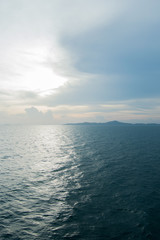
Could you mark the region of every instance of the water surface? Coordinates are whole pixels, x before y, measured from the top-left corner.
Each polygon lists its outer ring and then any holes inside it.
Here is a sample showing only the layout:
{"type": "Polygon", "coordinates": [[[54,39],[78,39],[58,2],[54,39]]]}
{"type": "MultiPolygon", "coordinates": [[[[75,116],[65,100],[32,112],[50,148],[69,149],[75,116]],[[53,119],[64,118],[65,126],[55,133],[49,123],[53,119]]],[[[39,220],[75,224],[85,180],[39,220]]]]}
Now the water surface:
{"type": "Polygon", "coordinates": [[[159,175],[160,171],[160,126],[39,126],[4,126],[0,125],[0,239],[15,240],[44,240],[51,239],[55,240],[72,239],[78,240],[111,239],[117,240],[134,239],[138,240],[143,239],[148,239],[159,240],[160,232],[160,179],[159,175]]]}

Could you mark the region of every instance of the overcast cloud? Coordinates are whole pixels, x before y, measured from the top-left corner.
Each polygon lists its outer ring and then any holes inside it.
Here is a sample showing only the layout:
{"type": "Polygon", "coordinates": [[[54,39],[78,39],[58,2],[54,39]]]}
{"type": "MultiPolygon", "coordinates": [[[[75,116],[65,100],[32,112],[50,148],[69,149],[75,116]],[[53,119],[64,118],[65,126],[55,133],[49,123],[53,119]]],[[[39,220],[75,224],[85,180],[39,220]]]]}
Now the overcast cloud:
{"type": "Polygon", "coordinates": [[[160,72],[159,68],[160,62],[160,17],[159,13],[160,5],[159,0],[129,0],[45,0],[0,0],[0,49],[1,53],[0,58],[0,123],[51,124],[56,124],[69,122],[96,121],[103,122],[116,119],[121,121],[134,122],[160,122],[160,72]]]}

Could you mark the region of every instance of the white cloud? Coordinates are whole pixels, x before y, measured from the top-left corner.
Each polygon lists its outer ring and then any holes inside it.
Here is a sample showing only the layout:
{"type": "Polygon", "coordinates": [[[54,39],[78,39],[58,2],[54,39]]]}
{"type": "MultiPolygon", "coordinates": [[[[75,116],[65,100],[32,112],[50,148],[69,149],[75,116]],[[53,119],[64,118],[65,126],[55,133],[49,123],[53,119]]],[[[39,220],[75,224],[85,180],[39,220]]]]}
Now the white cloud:
{"type": "MultiPolygon", "coordinates": [[[[56,72],[61,75],[62,71],[66,73],[67,71],[71,74],[75,72],[73,65],[75,59],[70,60],[75,57],[64,49],[59,42],[60,39],[66,35],[74,35],[79,34],[96,27],[104,24],[108,24],[114,20],[121,8],[119,1],[107,1],[101,0],[100,2],[95,0],[76,0],[78,1],[70,0],[66,1],[62,0],[48,0],[46,1],[38,0],[31,1],[17,0],[13,1],[7,0],[0,1],[0,20],[1,24],[0,31],[1,36],[0,43],[0,49],[1,53],[0,60],[0,78],[1,76],[0,88],[7,89],[9,88],[17,90],[23,89],[36,90],[36,86],[41,85],[41,90],[44,86],[43,81],[50,88],[54,88],[49,79],[49,72],[45,79],[38,79],[39,75],[35,74],[36,68],[39,72],[41,68],[46,73],[52,70],[53,79],[56,72]]],[[[63,78],[57,75],[57,78],[63,78]]]]}
{"type": "Polygon", "coordinates": [[[13,114],[7,113],[3,111],[0,112],[0,124],[55,124],[56,122],[53,116],[53,113],[50,111],[43,112],[34,107],[29,107],[31,108],[26,108],[24,113],[18,114],[13,114]]]}
{"type": "MultiPolygon", "coordinates": [[[[132,118],[137,115],[137,111],[135,103],[127,105],[129,100],[148,98],[153,99],[159,97],[159,85],[158,81],[159,77],[159,70],[157,70],[159,65],[159,40],[158,27],[160,22],[159,13],[160,1],[108,0],[45,0],[47,1],[39,0],[0,0],[0,32],[1,36],[0,41],[0,101],[1,121],[32,123],[55,123],[74,120],[106,119],[117,115],[121,119],[124,115],[128,120],[132,110],[132,118]],[[120,101],[125,101],[124,105],[129,107],[123,109],[119,104],[120,101]],[[56,84],[60,84],[62,86],[55,90],[56,84]],[[101,104],[112,107],[101,108],[101,104]],[[51,117],[54,112],[54,119],[51,117]],[[31,109],[30,106],[36,106],[31,109]]],[[[148,110],[150,105],[156,119],[156,111],[159,112],[154,103],[152,104],[148,103],[148,110]]],[[[145,110],[146,116],[152,115],[150,111],[145,110]]]]}

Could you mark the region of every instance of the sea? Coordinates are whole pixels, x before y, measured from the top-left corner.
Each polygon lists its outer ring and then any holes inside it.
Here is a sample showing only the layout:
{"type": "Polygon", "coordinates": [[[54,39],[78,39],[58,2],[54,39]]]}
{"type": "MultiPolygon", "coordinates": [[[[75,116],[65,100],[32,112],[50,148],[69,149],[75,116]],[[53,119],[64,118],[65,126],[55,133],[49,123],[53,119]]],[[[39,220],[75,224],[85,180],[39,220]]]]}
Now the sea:
{"type": "Polygon", "coordinates": [[[160,125],[132,125],[126,126],[84,125],[64,125],[60,126],[50,125],[35,125],[31,126],[17,125],[0,125],[0,240],[114,240],[160,240],[160,125]]]}

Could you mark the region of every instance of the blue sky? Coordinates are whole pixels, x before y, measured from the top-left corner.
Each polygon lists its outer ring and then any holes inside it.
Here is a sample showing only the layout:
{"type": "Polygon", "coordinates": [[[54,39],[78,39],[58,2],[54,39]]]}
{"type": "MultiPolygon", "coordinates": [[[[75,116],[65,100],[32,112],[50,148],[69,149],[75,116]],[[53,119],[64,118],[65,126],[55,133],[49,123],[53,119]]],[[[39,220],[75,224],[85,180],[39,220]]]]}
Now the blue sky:
{"type": "Polygon", "coordinates": [[[159,0],[129,0],[75,0],[11,0],[0,0],[0,48],[1,52],[0,61],[0,123],[48,124],[58,124],[70,122],[96,121],[103,122],[113,120],[132,122],[155,122],[160,123],[160,72],[159,68],[160,62],[160,18],[159,14],[160,4],[159,0]]]}

